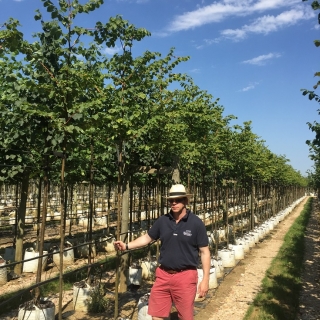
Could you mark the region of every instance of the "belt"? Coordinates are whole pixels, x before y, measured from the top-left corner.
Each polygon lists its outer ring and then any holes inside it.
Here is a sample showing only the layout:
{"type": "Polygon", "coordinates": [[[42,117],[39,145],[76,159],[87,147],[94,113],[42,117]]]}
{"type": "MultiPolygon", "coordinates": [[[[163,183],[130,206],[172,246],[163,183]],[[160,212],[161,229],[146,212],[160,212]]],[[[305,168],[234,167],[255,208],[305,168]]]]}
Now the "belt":
{"type": "Polygon", "coordinates": [[[182,269],[171,269],[166,267],[162,265],[160,265],[159,268],[166,272],[170,274],[176,274],[184,271],[191,270],[195,270],[198,268],[194,267],[189,267],[182,269]]]}

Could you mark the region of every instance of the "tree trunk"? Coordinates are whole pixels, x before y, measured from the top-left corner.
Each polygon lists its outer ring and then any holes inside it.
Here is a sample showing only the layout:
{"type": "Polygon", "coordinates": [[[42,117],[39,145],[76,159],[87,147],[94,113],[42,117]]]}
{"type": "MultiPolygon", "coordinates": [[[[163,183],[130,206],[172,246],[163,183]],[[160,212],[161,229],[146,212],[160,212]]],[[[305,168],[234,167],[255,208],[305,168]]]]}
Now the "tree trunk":
{"type": "MultiPolygon", "coordinates": [[[[128,234],[129,212],[129,195],[130,191],[129,186],[129,180],[125,179],[122,192],[122,205],[121,228],[121,240],[125,242],[128,242],[128,234]]],[[[120,273],[119,286],[119,292],[122,293],[127,291],[127,281],[129,265],[129,255],[127,254],[123,254],[120,259],[120,264],[119,268],[120,273]]]]}
{"type": "Polygon", "coordinates": [[[255,187],[253,183],[252,182],[252,187],[250,197],[249,203],[250,213],[250,230],[252,230],[254,229],[255,221],[254,212],[255,196],[255,187]]]}
{"type": "Polygon", "coordinates": [[[74,210],[73,206],[74,200],[74,184],[72,184],[70,188],[70,207],[69,211],[71,216],[70,216],[69,233],[69,237],[71,237],[71,234],[72,226],[74,222],[74,213],[73,215],[74,210]]]}
{"type": "MultiPolygon", "coordinates": [[[[121,218],[122,213],[121,206],[122,206],[121,199],[122,193],[123,177],[122,148],[122,144],[121,142],[118,148],[118,174],[117,195],[117,230],[116,232],[117,236],[117,240],[120,240],[120,236],[121,218]]],[[[121,259],[121,253],[117,250],[116,267],[115,292],[115,298],[114,317],[115,320],[118,317],[119,309],[118,292],[119,294],[120,271],[121,259]]]]}
{"type": "Polygon", "coordinates": [[[271,216],[274,216],[276,212],[277,200],[277,190],[273,185],[271,188],[270,194],[271,192],[271,216]]]}
{"type": "MultiPolygon", "coordinates": [[[[40,233],[39,246],[38,248],[40,257],[38,261],[38,266],[36,279],[36,283],[40,283],[41,282],[42,262],[43,249],[45,230],[46,218],[47,214],[48,194],[48,178],[47,173],[46,173],[43,180],[44,184],[44,190],[43,200],[42,215],[40,233]]],[[[40,298],[40,288],[38,287],[36,288],[35,289],[35,303],[39,302],[40,298]]],[[[38,201],[41,202],[41,183],[42,179],[40,179],[39,184],[39,192],[38,201]]],[[[40,225],[40,221],[38,221],[38,225],[40,225]]]]}
{"type": "Polygon", "coordinates": [[[88,279],[91,271],[91,266],[90,268],[91,263],[92,251],[93,253],[92,246],[92,224],[93,220],[94,202],[93,181],[93,150],[92,139],[90,148],[91,152],[90,169],[90,174],[89,195],[89,206],[88,227],[88,236],[87,240],[89,241],[89,246],[88,263],[89,267],[88,270],[87,277],[88,279]]]}
{"type": "MultiPolygon", "coordinates": [[[[26,205],[28,193],[29,179],[29,171],[25,171],[24,174],[22,182],[21,191],[21,195],[20,202],[18,210],[17,225],[16,247],[15,256],[15,261],[19,262],[20,261],[21,262],[23,258],[23,242],[25,226],[26,205]]],[[[20,263],[15,265],[14,270],[15,274],[21,275],[22,273],[22,263],[20,263]]]]}
{"type": "MultiPolygon", "coordinates": [[[[64,254],[65,232],[65,201],[64,197],[65,181],[64,177],[65,173],[65,168],[66,160],[65,156],[63,156],[62,160],[61,169],[61,176],[60,197],[61,197],[60,202],[61,217],[60,226],[60,261],[59,270],[60,268],[59,277],[59,297],[58,316],[58,320],[62,320],[62,310],[63,288],[63,258],[64,254]]],[[[65,147],[64,149],[64,153],[65,155],[65,147]]]]}
{"type": "Polygon", "coordinates": [[[229,198],[229,189],[226,185],[225,190],[223,202],[223,220],[225,232],[227,244],[228,247],[229,241],[229,233],[228,218],[229,202],[228,204],[229,198]]]}
{"type": "Polygon", "coordinates": [[[38,251],[39,251],[40,233],[40,229],[41,211],[41,191],[42,179],[40,176],[39,180],[39,184],[37,198],[37,216],[36,227],[37,237],[36,242],[36,246],[35,250],[38,251]]]}
{"type": "Polygon", "coordinates": [[[179,158],[177,157],[175,157],[173,163],[173,168],[174,168],[172,176],[172,180],[173,184],[179,184],[181,180],[180,179],[179,161],[179,158]]]}

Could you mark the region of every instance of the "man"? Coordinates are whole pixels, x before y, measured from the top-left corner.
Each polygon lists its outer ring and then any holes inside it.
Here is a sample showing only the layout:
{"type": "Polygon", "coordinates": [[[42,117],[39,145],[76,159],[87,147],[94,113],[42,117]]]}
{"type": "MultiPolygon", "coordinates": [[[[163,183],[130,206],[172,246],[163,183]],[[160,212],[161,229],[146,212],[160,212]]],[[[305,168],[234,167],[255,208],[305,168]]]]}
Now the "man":
{"type": "Polygon", "coordinates": [[[161,239],[161,244],[159,262],[160,266],[156,270],[156,279],[151,291],[148,306],[148,312],[152,317],[153,320],[162,320],[169,316],[171,307],[173,301],[178,312],[179,319],[186,320],[193,320],[194,299],[197,292],[199,297],[205,297],[208,291],[209,285],[210,260],[210,253],[208,245],[208,238],[205,226],[203,222],[187,208],[189,194],[187,194],[184,186],[180,184],[172,186],[169,192],[168,200],[171,208],[170,212],[157,219],[154,224],[146,234],[126,244],[121,241],[114,241],[115,249],[123,251],[142,247],[154,240],[161,239]],[[198,281],[197,269],[199,257],[199,251],[203,270],[203,278],[197,287],[197,279],[198,281]]]}

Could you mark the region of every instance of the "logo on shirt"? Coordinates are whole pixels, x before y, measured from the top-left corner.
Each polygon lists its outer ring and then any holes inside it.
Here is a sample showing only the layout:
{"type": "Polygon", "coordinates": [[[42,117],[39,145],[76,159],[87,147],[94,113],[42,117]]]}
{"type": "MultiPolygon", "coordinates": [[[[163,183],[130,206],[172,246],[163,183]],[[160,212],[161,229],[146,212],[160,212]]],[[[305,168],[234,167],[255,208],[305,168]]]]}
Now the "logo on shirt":
{"type": "Polygon", "coordinates": [[[191,230],[187,230],[182,233],[186,236],[190,236],[188,237],[192,236],[191,230]]]}

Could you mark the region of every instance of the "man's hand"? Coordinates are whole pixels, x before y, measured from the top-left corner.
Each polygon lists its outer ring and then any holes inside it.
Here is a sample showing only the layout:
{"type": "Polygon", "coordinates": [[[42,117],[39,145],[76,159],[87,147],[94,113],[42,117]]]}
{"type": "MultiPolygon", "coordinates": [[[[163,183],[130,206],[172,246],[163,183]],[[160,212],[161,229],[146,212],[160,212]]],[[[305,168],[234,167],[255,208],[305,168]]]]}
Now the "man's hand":
{"type": "Polygon", "coordinates": [[[199,298],[204,297],[205,297],[208,292],[209,288],[209,284],[208,281],[206,281],[202,280],[199,284],[198,286],[197,293],[199,298]]]}
{"type": "Polygon", "coordinates": [[[124,242],[120,241],[114,241],[114,244],[115,250],[121,251],[125,251],[126,249],[126,244],[124,242]]]}

